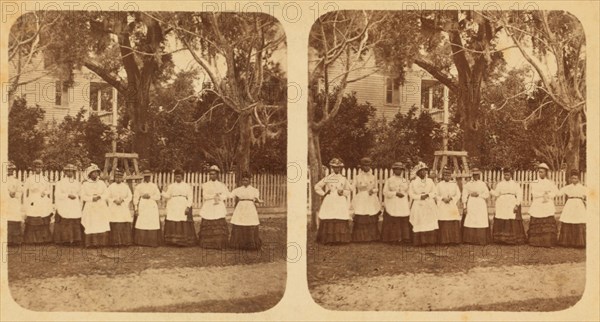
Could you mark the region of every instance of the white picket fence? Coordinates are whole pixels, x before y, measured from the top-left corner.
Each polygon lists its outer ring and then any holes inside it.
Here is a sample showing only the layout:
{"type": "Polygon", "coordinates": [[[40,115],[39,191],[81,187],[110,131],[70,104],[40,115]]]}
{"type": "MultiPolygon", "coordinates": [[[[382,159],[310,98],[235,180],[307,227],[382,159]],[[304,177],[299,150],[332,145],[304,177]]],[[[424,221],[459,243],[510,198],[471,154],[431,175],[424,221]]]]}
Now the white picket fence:
{"type": "MultiPolygon", "coordinates": [[[[521,186],[523,193],[523,199],[522,206],[527,207],[532,203],[532,197],[530,191],[530,184],[537,180],[537,172],[530,170],[516,170],[513,175],[513,179],[521,186]]],[[[383,200],[383,186],[386,179],[390,177],[393,173],[391,169],[372,169],[373,173],[377,179],[378,193],[380,200],[383,200]]],[[[497,182],[502,180],[503,174],[501,170],[486,170],[482,172],[482,180],[487,183],[490,189],[494,188],[497,182]]],[[[559,189],[568,184],[569,179],[565,171],[552,171],[548,173],[549,179],[553,180],[559,189]]],[[[359,173],[359,168],[344,168],[341,173],[352,182],[353,178],[359,173]]],[[[562,206],[565,202],[565,196],[555,197],[555,205],[562,206]]],[[[495,197],[491,197],[487,199],[488,207],[494,207],[495,197]]],[[[313,188],[310,185],[310,177],[308,182],[309,196],[309,211],[311,203],[311,192],[313,188]]],[[[585,172],[581,172],[581,182],[585,185],[585,172]]],[[[406,178],[410,175],[408,171],[401,174],[406,178]]],[[[330,173],[328,169],[326,173],[330,173]]]]}
{"type": "MultiPolygon", "coordinates": [[[[264,208],[270,208],[274,210],[283,211],[286,209],[287,199],[287,178],[285,174],[262,173],[253,175],[250,184],[259,190],[260,196],[264,203],[256,206],[264,208]]],[[[201,183],[208,181],[208,173],[194,172],[184,172],[184,181],[190,184],[193,190],[193,207],[196,208],[200,207],[202,196],[201,183]]],[[[160,190],[164,191],[170,183],[174,182],[174,174],[171,172],[168,173],[160,172],[152,175],[152,181],[157,184],[160,190]]],[[[48,179],[51,186],[52,194],[52,199],[54,199],[55,184],[65,175],[60,171],[42,171],[43,176],[48,179]]],[[[236,178],[235,173],[226,173],[221,175],[219,179],[226,184],[230,191],[236,187],[236,178]]],[[[17,171],[15,176],[23,181],[29,176],[33,174],[33,171],[17,171]]],[[[230,199],[226,203],[227,207],[234,207],[234,200],[230,199]]],[[[78,172],[75,177],[82,182],[83,172],[78,172]]],[[[165,207],[166,201],[162,199],[159,203],[159,207],[165,207]]],[[[137,183],[133,183],[132,190],[137,183]]]]}

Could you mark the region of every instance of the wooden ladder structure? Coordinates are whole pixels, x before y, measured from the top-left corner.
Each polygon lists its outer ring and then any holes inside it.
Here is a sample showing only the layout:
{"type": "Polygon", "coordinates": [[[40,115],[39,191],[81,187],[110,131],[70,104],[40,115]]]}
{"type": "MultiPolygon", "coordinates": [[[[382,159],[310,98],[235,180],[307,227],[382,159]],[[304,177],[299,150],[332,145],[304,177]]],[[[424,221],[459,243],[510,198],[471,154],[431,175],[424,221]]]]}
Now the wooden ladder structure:
{"type": "Polygon", "coordinates": [[[470,177],[470,171],[468,161],[468,153],[465,151],[434,151],[434,160],[432,169],[437,176],[441,175],[443,169],[448,165],[452,169],[457,182],[462,189],[462,184],[464,179],[470,177]]]}
{"type": "Polygon", "coordinates": [[[137,153],[123,153],[111,152],[105,154],[104,174],[107,175],[110,181],[114,181],[114,173],[116,169],[121,169],[124,174],[124,179],[129,183],[138,182],[143,179],[143,177],[140,172],[138,162],[139,157],[137,153]],[[119,168],[119,165],[122,165],[122,168],[119,168]]]}

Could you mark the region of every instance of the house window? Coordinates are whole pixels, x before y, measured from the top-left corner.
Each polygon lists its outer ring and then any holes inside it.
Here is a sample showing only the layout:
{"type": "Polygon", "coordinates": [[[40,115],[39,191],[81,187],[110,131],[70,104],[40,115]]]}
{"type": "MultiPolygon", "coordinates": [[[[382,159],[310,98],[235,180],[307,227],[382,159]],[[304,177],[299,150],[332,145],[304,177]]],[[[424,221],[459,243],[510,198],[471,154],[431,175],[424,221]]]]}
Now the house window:
{"type": "Polygon", "coordinates": [[[112,111],[112,88],[108,84],[100,82],[90,82],[90,106],[91,110],[95,112],[106,111],[112,111]]]}
{"type": "Polygon", "coordinates": [[[425,109],[443,109],[444,91],[444,85],[434,80],[427,80],[423,79],[421,82],[421,107],[425,109]]]}
{"type": "Polygon", "coordinates": [[[394,105],[398,105],[399,103],[399,84],[392,78],[387,78],[386,76],[385,95],[385,100],[386,104],[394,105]]]}
{"type": "Polygon", "coordinates": [[[65,82],[61,81],[56,81],[55,84],[55,104],[56,106],[67,107],[69,102],[68,97],[68,86],[65,82]]]}

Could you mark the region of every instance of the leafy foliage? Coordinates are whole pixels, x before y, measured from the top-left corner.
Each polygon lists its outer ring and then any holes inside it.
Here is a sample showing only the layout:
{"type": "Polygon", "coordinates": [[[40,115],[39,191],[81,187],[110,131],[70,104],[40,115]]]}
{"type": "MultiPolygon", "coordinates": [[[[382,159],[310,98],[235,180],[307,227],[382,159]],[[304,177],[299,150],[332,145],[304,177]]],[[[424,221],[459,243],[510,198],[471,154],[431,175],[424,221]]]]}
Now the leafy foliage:
{"type": "Polygon", "coordinates": [[[32,161],[40,157],[44,146],[44,133],[39,126],[44,117],[45,111],[38,106],[32,107],[28,107],[25,99],[19,98],[14,100],[9,114],[8,127],[8,154],[9,160],[13,161],[18,169],[26,169],[32,166],[32,161]]]}

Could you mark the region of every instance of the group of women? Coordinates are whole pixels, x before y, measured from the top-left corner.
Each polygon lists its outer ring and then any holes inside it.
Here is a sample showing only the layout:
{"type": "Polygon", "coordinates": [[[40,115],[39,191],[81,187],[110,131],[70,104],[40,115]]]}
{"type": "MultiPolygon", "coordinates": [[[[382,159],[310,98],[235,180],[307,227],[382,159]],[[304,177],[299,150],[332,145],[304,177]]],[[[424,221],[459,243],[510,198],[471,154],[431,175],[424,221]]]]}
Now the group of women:
{"type": "Polygon", "coordinates": [[[586,235],[586,188],[580,183],[579,172],[575,170],[570,173],[569,184],[559,190],[553,181],[547,178],[549,167],[542,162],[537,168],[538,179],[530,184],[530,192],[533,200],[529,208],[530,219],[527,233],[524,226],[521,210],[523,191],[519,184],[513,180],[511,169],[503,169],[503,179],[491,190],[481,179],[481,173],[477,168],[471,169],[471,179],[464,184],[461,191],[456,181],[452,180],[452,170],[443,169],[442,179],[436,183],[429,175],[429,168],[421,161],[412,170],[416,177],[410,181],[402,176],[406,166],[399,162],[392,165],[393,175],[385,181],[383,188],[383,207],[379,199],[377,179],[371,170],[372,161],[368,158],[361,159],[361,169],[351,182],[340,173],[344,165],[337,157],[329,162],[332,172],[314,186],[316,193],[323,197],[319,213],[319,225],[316,242],[327,244],[336,244],[379,241],[397,243],[409,243],[416,246],[438,244],[458,244],[463,243],[481,245],[496,243],[516,245],[528,243],[533,246],[551,247],[557,244],[569,247],[585,247],[586,235]],[[554,199],[558,196],[566,196],[566,201],[560,216],[560,234],[556,220],[554,199]],[[495,215],[490,226],[487,199],[495,195],[495,215]],[[459,212],[458,201],[462,201],[464,212],[459,212]],[[382,213],[383,217],[380,230],[380,217],[382,213]]]}
{"type": "Polygon", "coordinates": [[[230,192],[224,183],[217,180],[220,170],[216,165],[209,168],[209,180],[201,185],[202,200],[200,230],[196,233],[192,211],[192,187],[183,181],[183,171],[175,169],[173,181],[162,194],[157,185],[151,181],[153,174],[149,171],[143,171],[143,181],[135,186],[133,193],[118,169],[114,174],[114,181],[108,185],[100,178],[100,169],[93,163],[85,171],[85,180],[80,183],[75,177],[76,167],[69,164],[64,167],[64,176],[56,183],[53,206],[50,181],[42,174],[43,164],[42,160],[34,160],[34,172],[23,183],[16,177],[14,164],[9,164],[6,188],[8,204],[8,245],[53,243],[71,245],[82,244],[89,247],[140,245],[155,247],[161,245],[188,246],[200,245],[205,248],[223,249],[228,248],[259,250],[262,244],[259,235],[259,221],[255,203],[260,203],[259,191],[250,185],[250,175],[244,175],[239,187],[230,192]],[[227,212],[225,201],[233,197],[237,201],[231,220],[231,234],[226,218],[227,212]],[[162,198],[166,198],[166,219],[161,230],[158,202],[162,198]]]}

